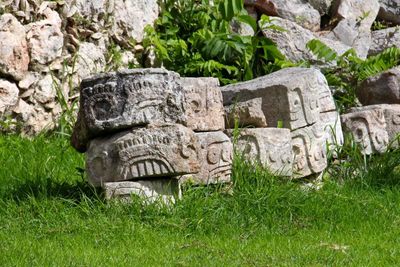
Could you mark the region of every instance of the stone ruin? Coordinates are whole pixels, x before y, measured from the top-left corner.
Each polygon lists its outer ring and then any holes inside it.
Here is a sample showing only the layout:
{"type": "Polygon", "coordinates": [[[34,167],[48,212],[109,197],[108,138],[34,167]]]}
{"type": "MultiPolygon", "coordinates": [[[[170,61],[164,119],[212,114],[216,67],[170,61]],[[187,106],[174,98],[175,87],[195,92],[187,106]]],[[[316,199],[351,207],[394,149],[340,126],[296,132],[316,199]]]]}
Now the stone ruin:
{"type": "Polygon", "coordinates": [[[80,109],[72,137],[72,144],[79,152],[86,152],[86,166],[89,183],[106,190],[106,198],[126,198],[132,194],[143,195],[151,201],[158,198],[169,201],[181,196],[180,187],[184,182],[195,185],[226,184],[231,183],[233,147],[247,159],[261,164],[277,175],[299,178],[320,174],[327,167],[327,150],[331,144],[342,144],[343,137],[334,102],[325,78],[317,69],[288,68],[254,80],[221,87],[216,78],[184,78],[173,72],[162,69],[137,69],[101,74],[85,79],[81,84],[80,109]],[[238,132],[234,130],[235,125],[239,126],[238,132]]]}

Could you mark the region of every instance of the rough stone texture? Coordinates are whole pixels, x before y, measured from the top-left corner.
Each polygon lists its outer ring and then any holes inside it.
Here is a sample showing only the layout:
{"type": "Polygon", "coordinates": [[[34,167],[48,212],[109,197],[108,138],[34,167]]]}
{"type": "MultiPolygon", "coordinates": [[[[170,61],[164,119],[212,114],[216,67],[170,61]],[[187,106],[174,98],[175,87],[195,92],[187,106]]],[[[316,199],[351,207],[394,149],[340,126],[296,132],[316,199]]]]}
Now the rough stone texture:
{"type": "Polygon", "coordinates": [[[26,37],[25,30],[21,23],[13,16],[10,14],[3,14],[0,18],[0,73],[8,76],[12,76],[16,80],[21,80],[28,69],[29,64],[29,60],[28,46],[26,41],[26,37]]]}
{"type": "Polygon", "coordinates": [[[112,182],[130,180],[140,180],[144,178],[159,177],[170,177],[193,173],[197,173],[200,169],[199,162],[199,153],[201,153],[199,143],[193,131],[179,124],[171,124],[169,125],[155,125],[144,128],[136,128],[115,134],[111,136],[96,138],[90,142],[86,156],[86,163],[89,182],[96,186],[102,185],[107,182],[112,182]]]}
{"type": "Polygon", "coordinates": [[[320,123],[325,133],[326,144],[327,144],[331,151],[335,150],[335,146],[342,146],[344,142],[344,138],[341,125],[340,116],[338,112],[334,111],[330,111],[330,112],[321,113],[320,116],[320,123]]]}
{"type": "Polygon", "coordinates": [[[319,30],[320,26],[320,16],[319,12],[315,9],[308,3],[302,0],[291,0],[281,1],[273,1],[277,8],[278,15],[282,18],[287,19],[294,22],[303,27],[310,30],[315,31],[319,30]]]}
{"type": "Polygon", "coordinates": [[[131,181],[104,183],[105,198],[109,200],[114,199],[119,199],[123,201],[129,202],[131,199],[131,195],[136,195],[140,197],[144,198],[147,203],[153,203],[157,201],[161,201],[162,203],[169,204],[175,203],[175,199],[180,199],[182,195],[180,185],[177,179],[162,179],[155,179],[147,180],[131,181]]]}
{"type": "Polygon", "coordinates": [[[216,131],[225,129],[224,122],[224,111],[221,90],[220,92],[218,79],[214,78],[181,78],[180,80],[185,96],[187,122],[187,126],[195,131],[216,131]]]}
{"type": "Polygon", "coordinates": [[[273,1],[267,0],[244,0],[244,5],[247,10],[250,8],[252,8],[256,10],[256,12],[260,14],[260,15],[263,14],[270,16],[278,16],[277,6],[276,5],[273,1]]]}
{"type": "Polygon", "coordinates": [[[352,47],[350,47],[345,45],[339,41],[326,38],[301,27],[295,23],[291,21],[279,18],[273,18],[272,24],[281,27],[286,31],[279,31],[271,29],[263,30],[263,35],[275,42],[281,53],[287,57],[290,61],[298,62],[303,60],[307,60],[316,61],[316,57],[307,49],[306,44],[310,41],[314,39],[318,39],[324,43],[335,51],[340,55],[346,51],[352,47]]]}
{"type": "Polygon", "coordinates": [[[263,99],[261,98],[256,98],[241,102],[236,103],[225,107],[226,120],[225,122],[226,128],[231,128],[231,129],[235,128],[235,122],[237,121],[239,127],[241,128],[250,126],[254,127],[258,127],[262,128],[267,126],[266,118],[262,109],[262,103],[263,99]]]}
{"type": "Polygon", "coordinates": [[[17,104],[19,91],[17,86],[14,84],[6,80],[2,79],[0,79],[0,118],[1,120],[1,116],[11,108],[17,104]]]}
{"type": "Polygon", "coordinates": [[[324,77],[319,77],[318,81],[320,90],[319,91],[319,109],[321,113],[333,111],[337,110],[336,109],[336,105],[330,89],[329,87],[325,86],[325,81],[324,77]]]}
{"type": "Polygon", "coordinates": [[[363,105],[384,104],[400,104],[400,67],[397,67],[384,72],[375,76],[367,78],[356,90],[357,96],[360,101],[363,105]]]}
{"type": "Polygon", "coordinates": [[[400,25],[400,0],[379,0],[380,6],[379,12],[378,14],[378,18],[385,21],[394,23],[395,24],[400,25]]]}
{"type": "Polygon", "coordinates": [[[77,75],[82,79],[89,77],[90,75],[104,71],[106,65],[106,61],[102,50],[92,43],[86,42],[82,42],[79,47],[77,54],[77,58],[75,68],[77,75]]]}
{"type": "Polygon", "coordinates": [[[342,126],[344,132],[348,132],[353,134],[355,141],[360,145],[362,149],[364,154],[381,153],[385,151],[389,142],[389,137],[386,128],[387,127],[383,110],[379,108],[370,108],[366,109],[356,109],[349,113],[341,115],[342,126]]]}
{"type": "Polygon", "coordinates": [[[153,123],[186,123],[184,94],[182,87],[179,82],[179,74],[161,69],[135,69],[112,73],[100,74],[84,80],[81,85],[81,91],[80,108],[78,116],[78,120],[73,133],[72,140],[72,145],[79,151],[84,152],[89,139],[103,134],[109,132],[114,132],[136,126],[141,126],[153,123]]]}
{"type": "Polygon", "coordinates": [[[379,5],[378,0],[338,0],[333,7],[335,17],[340,21],[327,37],[332,39],[341,41],[345,44],[354,48],[356,51],[359,57],[364,58],[367,56],[369,48],[372,43],[370,29],[379,11],[379,5]]]}
{"type": "Polygon", "coordinates": [[[104,17],[107,12],[106,8],[109,1],[107,0],[98,0],[94,1],[90,0],[65,0],[64,10],[65,16],[70,17],[77,14],[81,17],[91,21],[95,21],[95,22],[99,21],[104,17]]]}
{"type": "Polygon", "coordinates": [[[396,47],[400,48],[400,27],[391,27],[393,28],[389,28],[375,31],[372,32],[372,44],[369,50],[369,55],[375,55],[390,47],[396,47]]]}
{"type": "Polygon", "coordinates": [[[227,183],[231,182],[231,176],[233,152],[233,147],[229,137],[222,132],[207,132],[203,133],[196,133],[196,137],[198,138],[200,145],[199,161],[200,163],[200,171],[194,174],[186,175],[180,178],[180,182],[183,183],[190,182],[197,185],[204,185],[220,183],[227,183]]]}
{"type": "Polygon", "coordinates": [[[329,14],[329,10],[332,4],[333,0],[306,0],[313,8],[319,11],[320,15],[329,14]]]}
{"type": "Polygon", "coordinates": [[[45,104],[50,102],[54,102],[56,95],[56,91],[53,82],[54,82],[52,76],[48,74],[40,80],[38,82],[36,86],[35,87],[34,94],[33,96],[35,100],[42,104],[45,104]]]}
{"type": "Polygon", "coordinates": [[[113,34],[119,36],[125,35],[128,37],[134,38],[137,42],[141,42],[143,38],[144,31],[143,31],[146,25],[151,24],[157,19],[159,12],[159,7],[156,0],[138,0],[136,1],[114,1],[113,14],[113,34]]]}
{"type": "Polygon", "coordinates": [[[262,98],[262,110],[265,116],[268,127],[277,127],[281,120],[284,128],[288,128],[292,130],[313,124],[319,120],[320,106],[319,108],[320,93],[329,89],[325,78],[319,70],[302,68],[287,68],[268,75],[249,81],[226,86],[221,88],[224,100],[224,105],[231,105],[235,103],[243,102],[258,98],[262,98]]]}
{"type": "MultiPolygon", "coordinates": [[[[292,151],[290,130],[281,128],[248,128],[244,129],[240,129],[235,145],[235,149],[244,156],[245,159],[257,162],[268,168],[273,173],[283,176],[291,176],[292,172],[293,156],[292,151]]],[[[228,130],[228,134],[232,139],[233,130],[228,130]]]]}
{"type": "Polygon", "coordinates": [[[293,174],[294,178],[300,178],[308,176],[312,174],[316,174],[321,172],[327,167],[326,146],[326,133],[324,132],[322,124],[316,122],[316,124],[298,129],[291,132],[292,140],[292,149],[294,157],[293,164],[293,174]]]}
{"type": "Polygon", "coordinates": [[[45,12],[47,19],[35,22],[28,25],[27,37],[29,49],[31,60],[31,64],[35,69],[40,70],[44,67],[52,62],[56,59],[61,57],[64,39],[63,33],[61,31],[61,19],[58,14],[58,13],[47,8],[45,12]]]}

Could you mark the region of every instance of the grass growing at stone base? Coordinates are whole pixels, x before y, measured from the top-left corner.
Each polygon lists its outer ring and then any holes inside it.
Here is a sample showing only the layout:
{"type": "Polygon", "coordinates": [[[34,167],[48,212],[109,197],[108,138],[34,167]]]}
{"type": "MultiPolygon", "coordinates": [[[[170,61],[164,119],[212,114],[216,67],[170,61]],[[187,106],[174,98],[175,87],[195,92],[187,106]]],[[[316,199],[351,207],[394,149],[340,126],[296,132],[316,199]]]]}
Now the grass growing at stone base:
{"type": "Polygon", "coordinates": [[[223,188],[190,188],[176,206],[168,208],[157,205],[145,206],[137,199],[130,205],[104,202],[94,189],[87,185],[81,172],[84,167],[83,156],[72,150],[66,139],[52,136],[42,136],[32,140],[11,136],[1,136],[0,144],[0,266],[225,266],[322,266],[329,265],[378,266],[397,265],[400,260],[400,187],[397,183],[400,177],[391,163],[389,170],[384,162],[390,160],[395,161],[400,159],[396,152],[366,160],[369,176],[361,175],[361,163],[354,161],[353,178],[348,177],[340,183],[331,178],[321,190],[304,189],[295,183],[282,181],[259,169],[236,159],[234,166],[234,186],[232,195],[226,193],[223,188]],[[369,179],[374,175],[385,175],[375,180],[369,179]]]}

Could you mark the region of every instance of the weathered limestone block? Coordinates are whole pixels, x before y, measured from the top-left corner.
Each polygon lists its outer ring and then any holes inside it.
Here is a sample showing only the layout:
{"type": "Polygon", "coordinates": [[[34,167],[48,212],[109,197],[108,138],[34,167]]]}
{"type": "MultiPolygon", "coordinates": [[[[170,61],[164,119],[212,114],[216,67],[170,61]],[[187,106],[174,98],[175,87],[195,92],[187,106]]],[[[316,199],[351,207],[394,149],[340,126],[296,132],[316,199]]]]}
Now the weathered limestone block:
{"type": "Polygon", "coordinates": [[[131,195],[136,195],[143,198],[148,203],[153,203],[157,201],[167,204],[174,204],[176,199],[180,199],[182,195],[180,185],[177,179],[172,178],[168,179],[163,179],[159,179],[141,180],[135,181],[113,182],[104,184],[105,198],[109,200],[112,199],[120,199],[123,201],[129,202],[131,199],[131,195]]]}
{"type": "Polygon", "coordinates": [[[136,128],[106,137],[96,138],[90,142],[86,157],[86,165],[89,182],[96,186],[109,182],[132,180],[140,180],[144,178],[159,177],[170,177],[199,172],[200,168],[199,157],[200,150],[199,143],[193,131],[179,124],[172,124],[168,125],[154,125],[143,128],[136,128]]]}
{"type": "Polygon", "coordinates": [[[287,19],[294,22],[303,27],[312,31],[317,31],[320,27],[320,16],[319,12],[315,9],[308,3],[302,0],[288,0],[284,1],[272,1],[276,4],[278,15],[282,18],[287,19]]]}
{"type": "Polygon", "coordinates": [[[268,127],[277,127],[279,122],[283,122],[283,127],[293,130],[312,124],[318,121],[320,112],[319,101],[321,97],[321,92],[325,92],[329,89],[325,78],[319,70],[302,68],[287,68],[253,80],[226,86],[221,88],[225,106],[247,101],[258,98],[262,98],[262,110],[265,116],[268,127]]]}
{"type": "Polygon", "coordinates": [[[219,88],[219,81],[215,78],[181,78],[180,81],[185,95],[186,103],[187,126],[195,131],[213,131],[224,130],[224,111],[221,91],[219,88]]]}
{"type": "Polygon", "coordinates": [[[227,183],[231,182],[231,176],[233,152],[233,147],[229,137],[222,132],[206,132],[202,133],[196,133],[196,137],[198,138],[200,145],[200,151],[199,156],[200,168],[199,172],[181,177],[180,182],[182,183],[190,181],[194,184],[199,184],[203,185],[221,183],[227,183]]]}
{"type": "Polygon", "coordinates": [[[45,12],[46,19],[32,23],[28,25],[27,37],[28,43],[32,66],[34,66],[36,70],[40,70],[44,67],[49,64],[56,59],[61,57],[64,40],[63,32],[62,34],[61,29],[61,19],[58,14],[58,13],[48,8],[45,12]]]}
{"type": "Polygon", "coordinates": [[[241,102],[236,103],[225,107],[226,120],[225,122],[226,128],[231,128],[231,129],[235,128],[235,122],[236,120],[241,128],[250,126],[262,128],[267,126],[266,119],[262,109],[262,97],[256,98],[241,102]]]}
{"type": "Polygon", "coordinates": [[[320,15],[329,14],[329,10],[333,1],[334,0],[306,0],[312,7],[319,11],[320,15]]]}
{"type": "Polygon", "coordinates": [[[291,132],[292,140],[292,149],[294,157],[293,164],[293,174],[295,178],[300,178],[308,176],[312,174],[320,173],[327,167],[326,144],[326,134],[322,127],[322,124],[316,122],[316,124],[295,130],[291,132]]]}
{"type": "Polygon", "coordinates": [[[380,6],[379,12],[378,14],[378,18],[385,21],[394,23],[395,24],[400,25],[400,0],[379,0],[380,6]]]}
{"type": "Polygon", "coordinates": [[[341,146],[342,146],[344,142],[344,138],[341,125],[340,117],[338,112],[334,111],[330,111],[330,112],[321,113],[320,116],[320,122],[323,129],[325,133],[326,143],[328,145],[329,149],[334,150],[336,145],[341,146]]]}
{"type": "Polygon", "coordinates": [[[13,16],[10,14],[4,14],[0,16],[0,74],[3,74],[7,76],[12,76],[16,80],[21,80],[28,69],[30,58],[29,59],[28,46],[26,40],[26,36],[25,29],[21,23],[13,16]]]}
{"type": "Polygon", "coordinates": [[[365,108],[361,109],[357,109],[353,110],[353,112],[341,115],[342,127],[344,132],[348,132],[353,134],[355,141],[360,145],[362,149],[364,154],[381,153],[385,151],[389,142],[389,138],[388,133],[386,129],[387,126],[383,110],[379,108],[365,108]]]}
{"type": "Polygon", "coordinates": [[[340,55],[347,51],[350,47],[337,40],[333,40],[322,36],[318,33],[314,33],[309,30],[303,28],[294,22],[276,17],[274,17],[272,23],[272,24],[281,27],[286,31],[279,31],[267,28],[263,32],[264,36],[274,41],[281,52],[286,58],[294,62],[298,62],[304,60],[309,60],[318,62],[317,58],[313,54],[306,46],[308,42],[314,39],[318,39],[324,43],[340,55]]]}
{"type": "Polygon", "coordinates": [[[81,84],[81,91],[80,108],[78,116],[78,120],[73,133],[72,140],[72,145],[79,151],[84,152],[89,139],[106,133],[137,126],[141,126],[153,123],[186,123],[184,96],[182,87],[179,82],[179,74],[161,69],[133,69],[112,73],[100,74],[84,80],[81,84]]]}
{"type": "Polygon", "coordinates": [[[368,78],[357,88],[356,93],[358,98],[363,105],[384,104],[400,104],[400,66],[389,70],[377,75],[368,78]]]}
{"type": "MultiPolygon", "coordinates": [[[[240,129],[239,135],[235,144],[236,151],[240,153],[248,160],[257,162],[268,168],[272,172],[282,176],[292,176],[292,169],[293,159],[290,130],[282,128],[246,128],[244,129],[240,129]]],[[[233,130],[228,130],[228,135],[233,138],[233,130]]]]}
{"type": "Polygon", "coordinates": [[[17,86],[14,84],[4,79],[0,79],[0,117],[7,111],[17,104],[19,91],[17,86]]]}
{"type": "Polygon", "coordinates": [[[375,55],[390,47],[396,47],[400,48],[400,27],[391,27],[393,28],[389,28],[375,31],[372,32],[372,43],[369,50],[369,55],[375,55]]]}
{"type": "Polygon", "coordinates": [[[335,2],[335,4],[332,9],[334,14],[340,21],[328,36],[329,38],[340,41],[349,46],[353,47],[356,51],[359,57],[364,58],[368,55],[369,48],[372,43],[370,29],[379,11],[379,5],[378,0],[366,0],[362,1],[346,0],[340,0],[335,2]]]}
{"type": "Polygon", "coordinates": [[[84,79],[89,77],[91,75],[104,71],[106,64],[106,60],[103,51],[94,44],[87,42],[83,42],[79,44],[79,49],[77,53],[77,58],[76,62],[75,67],[76,72],[80,79],[84,79]]]}

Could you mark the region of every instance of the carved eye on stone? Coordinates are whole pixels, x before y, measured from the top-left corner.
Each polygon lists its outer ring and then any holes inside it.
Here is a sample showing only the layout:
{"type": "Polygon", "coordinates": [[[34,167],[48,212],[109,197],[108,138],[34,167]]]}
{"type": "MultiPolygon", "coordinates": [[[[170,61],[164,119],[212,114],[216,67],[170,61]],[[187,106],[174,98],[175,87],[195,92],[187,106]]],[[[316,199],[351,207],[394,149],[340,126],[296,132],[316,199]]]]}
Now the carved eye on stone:
{"type": "Polygon", "coordinates": [[[199,96],[198,98],[193,99],[190,103],[190,107],[195,113],[199,113],[201,110],[202,105],[202,101],[199,96]]]}
{"type": "Polygon", "coordinates": [[[357,130],[356,128],[355,135],[356,139],[358,140],[362,140],[364,137],[364,130],[362,128],[358,128],[357,130]]]}
{"type": "Polygon", "coordinates": [[[183,146],[181,152],[182,157],[186,159],[195,154],[196,148],[191,145],[187,146],[183,146]]]}
{"type": "Polygon", "coordinates": [[[276,162],[277,162],[279,158],[279,154],[277,153],[269,153],[269,157],[270,161],[275,163],[276,162]]]}
{"type": "Polygon", "coordinates": [[[211,164],[215,164],[219,162],[221,155],[221,149],[217,146],[213,145],[215,146],[211,146],[208,148],[207,159],[211,164]]]}
{"type": "Polygon", "coordinates": [[[375,140],[377,144],[382,145],[386,144],[388,141],[385,134],[383,133],[379,133],[379,132],[375,134],[375,140]]]}
{"type": "Polygon", "coordinates": [[[400,114],[397,114],[393,115],[392,122],[393,120],[393,124],[398,125],[400,124],[400,114]]]}
{"type": "Polygon", "coordinates": [[[232,159],[232,151],[230,151],[228,146],[226,146],[223,148],[222,155],[222,160],[226,162],[230,162],[232,159]]]}

